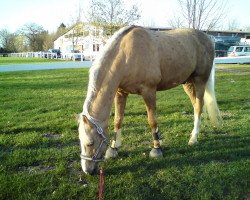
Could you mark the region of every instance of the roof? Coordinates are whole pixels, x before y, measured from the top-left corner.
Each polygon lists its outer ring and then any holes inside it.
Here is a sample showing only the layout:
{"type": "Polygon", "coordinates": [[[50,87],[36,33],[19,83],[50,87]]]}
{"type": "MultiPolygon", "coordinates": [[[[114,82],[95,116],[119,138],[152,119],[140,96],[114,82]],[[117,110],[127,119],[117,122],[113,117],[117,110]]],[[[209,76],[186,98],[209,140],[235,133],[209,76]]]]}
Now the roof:
{"type": "Polygon", "coordinates": [[[231,34],[236,33],[250,34],[250,31],[235,30],[211,30],[207,32],[215,32],[222,33],[220,32],[227,33],[233,33],[231,34]]]}
{"type": "MultiPolygon", "coordinates": [[[[201,30],[201,31],[211,33],[225,33],[238,34],[240,33],[245,34],[249,34],[250,36],[250,31],[238,30],[208,30],[210,31],[205,30],[201,30]]],[[[174,29],[176,28],[168,27],[145,27],[151,30],[161,31],[165,31],[174,29]]]]}

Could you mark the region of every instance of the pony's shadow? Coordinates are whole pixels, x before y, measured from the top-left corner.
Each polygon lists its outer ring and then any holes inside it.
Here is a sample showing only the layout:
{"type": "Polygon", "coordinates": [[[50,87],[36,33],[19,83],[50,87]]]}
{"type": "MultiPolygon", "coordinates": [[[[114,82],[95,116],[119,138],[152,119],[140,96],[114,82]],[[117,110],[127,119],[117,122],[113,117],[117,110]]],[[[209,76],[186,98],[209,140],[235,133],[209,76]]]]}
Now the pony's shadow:
{"type": "Polygon", "coordinates": [[[143,151],[149,153],[148,149],[144,148],[137,149],[129,151],[120,150],[119,154],[119,158],[116,160],[112,160],[108,161],[108,166],[106,172],[107,174],[118,175],[122,173],[130,173],[137,174],[138,170],[146,171],[145,173],[153,174],[158,171],[173,167],[178,168],[183,168],[186,166],[198,167],[212,162],[216,162],[225,163],[238,161],[248,159],[249,153],[246,148],[241,148],[248,145],[250,141],[250,138],[242,138],[238,136],[226,136],[222,135],[215,139],[211,139],[207,138],[195,146],[176,146],[169,148],[163,148],[164,157],[159,159],[153,159],[146,155],[143,155],[143,151]],[[127,158],[131,160],[130,162],[125,161],[127,158]],[[241,144],[239,147],[239,143],[241,144]]]}

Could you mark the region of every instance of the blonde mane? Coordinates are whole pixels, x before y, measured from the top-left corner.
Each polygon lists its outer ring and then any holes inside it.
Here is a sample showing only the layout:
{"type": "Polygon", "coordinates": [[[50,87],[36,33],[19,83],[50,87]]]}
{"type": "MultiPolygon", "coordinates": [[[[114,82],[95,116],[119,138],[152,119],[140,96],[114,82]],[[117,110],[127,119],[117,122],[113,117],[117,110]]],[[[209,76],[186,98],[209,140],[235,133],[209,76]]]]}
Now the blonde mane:
{"type": "Polygon", "coordinates": [[[89,107],[92,101],[95,96],[97,89],[97,84],[96,86],[97,81],[99,78],[99,71],[102,64],[105,59],[105,55],[110,51],[121,37],[127,32],[135,26],[126,26],[115,33],[107,42],[104,48],[95,61],[94,61],[92,66],[89,71],[89,82],[88,87],[87,94],[83,107],[83,112],[88,113],[89,107]]]}

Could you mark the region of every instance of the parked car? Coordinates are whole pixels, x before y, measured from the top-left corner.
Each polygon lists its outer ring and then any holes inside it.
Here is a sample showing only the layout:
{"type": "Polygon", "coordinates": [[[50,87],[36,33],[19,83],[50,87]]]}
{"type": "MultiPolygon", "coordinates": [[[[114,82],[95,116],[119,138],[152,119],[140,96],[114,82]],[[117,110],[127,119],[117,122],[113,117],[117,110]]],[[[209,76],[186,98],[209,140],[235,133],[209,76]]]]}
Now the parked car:
{"type": "Polygon", "coordinates": [[[57,56],[54,56],[54,58],[61,58],[61,54],[60,49],[49,49],[48,52],[51,53],[56,53],[57,56]]]}
{"type": "Polygon", "coordinates": [[[71,56],[71,60],[77,60],[81,61],[81,55],[83,57],[82,60],[85,60],[85,56],[82,54],[81,54],[79,50],[71,50],[72,55],[71,56]]]}
{"type": "Polygon", "coordinates": [[[48,51],[40,51],[42,52],[38,52],[40,53],[42,58],[47,58],[49,53],[48,51]]]}
{"type": "Polygon", "coordinates": [[[228,49],[227,54],[229,57],[244,56],[250,56],[250,45],[244,45],[240,46],[232,46],[228,49]]]}

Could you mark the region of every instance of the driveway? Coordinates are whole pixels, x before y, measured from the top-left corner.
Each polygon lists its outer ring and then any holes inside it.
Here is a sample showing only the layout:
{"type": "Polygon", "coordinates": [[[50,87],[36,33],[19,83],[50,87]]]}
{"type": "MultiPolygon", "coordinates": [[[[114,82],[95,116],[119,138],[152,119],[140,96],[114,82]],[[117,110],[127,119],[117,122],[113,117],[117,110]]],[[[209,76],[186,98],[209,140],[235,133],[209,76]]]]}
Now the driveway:
{"type": "Polygon", "coordinates": [[[4,72],[19,71],[39,70],[41,70],[57,69],[72,68],[87,68],[91,66],[93,62],[89,61],[84,61],[82,62],[56,62],[48,63],[30,64],[16,64],[4,65],[0,65],[0,72],[4,72]]]}

